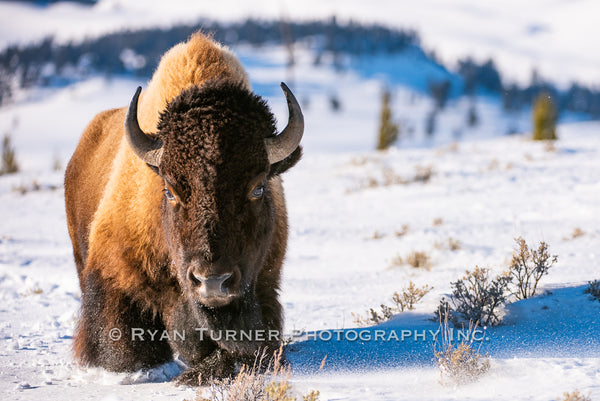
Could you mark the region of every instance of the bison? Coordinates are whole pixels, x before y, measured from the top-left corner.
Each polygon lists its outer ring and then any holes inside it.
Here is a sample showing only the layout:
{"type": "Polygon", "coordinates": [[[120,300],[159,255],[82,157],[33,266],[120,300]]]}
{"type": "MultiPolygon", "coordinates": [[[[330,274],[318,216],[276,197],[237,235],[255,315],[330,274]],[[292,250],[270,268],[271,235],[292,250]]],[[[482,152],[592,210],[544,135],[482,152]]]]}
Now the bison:
{"type": "Polygon", "coordinates": [[[239,362],[250,361],[260,352],[278,348],[282,326],[282,308],[278,299],[282,263],[286,250],[288,230],[286,206],[280,175],[299,162],[304,124],[300,106],[291,91],[282,83],[289,110],[288,126],[278,135],[274,117],[264,100],[251,91],[249,80],[238,59],[226,48],[199,32],[186,41],[173,47],[162,58],[146,90],[138,89],[128,107],[101,112],[87,126],[65,172],[65,198],[68,226],[82,294],[81,309],[74,336],[74,357],[83,364],[120,372],[152,367],[179,357],[189,367],[182,375],[183,381],[223,377],[233,374],[239,362]]]}

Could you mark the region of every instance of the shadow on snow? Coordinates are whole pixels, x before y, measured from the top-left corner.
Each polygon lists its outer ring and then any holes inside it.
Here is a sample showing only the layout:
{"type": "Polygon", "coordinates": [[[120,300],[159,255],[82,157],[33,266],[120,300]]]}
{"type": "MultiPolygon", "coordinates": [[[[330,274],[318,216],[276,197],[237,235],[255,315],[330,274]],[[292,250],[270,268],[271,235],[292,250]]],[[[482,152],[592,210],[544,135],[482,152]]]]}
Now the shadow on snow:
{"type": "MultiPolygon", "coordinates": [[[[480,353],[496,358],[600,357],[600,303],[584,292],[586,286],[549,289],[542,295],[512,303],[506,307],[502,325],[479,328],[474,337],[474,347],[478,347],[480,353]]],[[[314,373],[318,371],[322,361],[326,356],[325,370],[337,371],[370,370],[406,367],[432,366],[435,362],[434,355],[436,344],[441,341],[440,324],[431,320],[434,314],[420,314],[406,312],[385,323],[373,327],[338,330],[327,330],[296,334],[296,341],[286,347],[286,355],[296,373],[314,373]]],[[[454,340],[463,340],[469,331],[455,328],[453,332],[454,340]]]]}

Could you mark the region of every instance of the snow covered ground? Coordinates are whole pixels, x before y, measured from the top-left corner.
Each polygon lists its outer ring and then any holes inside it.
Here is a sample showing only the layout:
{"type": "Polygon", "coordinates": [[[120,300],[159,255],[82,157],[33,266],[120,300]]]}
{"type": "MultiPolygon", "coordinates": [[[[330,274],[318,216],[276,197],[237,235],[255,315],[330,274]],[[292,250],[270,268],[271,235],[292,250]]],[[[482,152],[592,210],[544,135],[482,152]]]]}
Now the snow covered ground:
{"type": "MultiPolygon", "coordinates": [[[[600,400],[600,303],[582,292],[588,280],[599,279],[600,235],[600,122],[575,122],[578,116],[565,116],[553,148],[528,140],[528,133],[506,136],[507,131],[525,132],[529,124],[529,112],[508,116],[501,113],[495,99],[478,98],[479,126],[466,128],[467,101],[452,101],[439,117],[437,134],[430,140],[423,135],[424,117],[431,108],[431,100],[421,95],[418,71],[432,67],[411,59],[393,82],[393,115],[402,122],[402,135],[397,147],[383,153],[373,151],[382,85],[375,71],[385,69],[389,59],[341,73],[312,66],[311,55],[299,48],[294,90],[305,110],[304,159],[284,177],[290,218],[290,238],[281,297],[285,310],[285,330],[310,332],[289,347],[288,354],[294,373],[291,382],[299,393],[318,388],[322,400],[472,400],[505,399],[552,400],[576,388],[600,400]],[[500,274],[507,267],[517,236],[523,236],[532,247],[545,240],[559,260],[542,282],[541,296],[507,306],[503,326],[486,329],[482,350],[491,356],[491,371],[475,383],[457,387],[440,385],[440,372],[434,365],[431,337],[425,341],[324,341],[320,334],[343,329],[344,336],[357,328],[352,316],[391,301],[391,295],[411,282],[435,287],[415,309],[371,330],[438,330],[430,320],[441,296],[450,292],[450,283],[478,264],[500,274]],[[392,258],[423,250],[432,257],[430,270],[392,266],[392,258]],[[432,172],[429,182],[385,185],[386,174],[408,179],[424,168],[432,172]],[[339,113],[329,109],[332,94],[342,101],[339,113]],[[444,246],[450,237],[460,243],[455,251],[444,246]],[[323,356],[328,355],[324,369],[318,372],[323,356]],[[575,228],[585,233],[573,239],[575,228]],[[394,234],[407,226],[404,236],[394,234]]],[[[195,389],[180,388],[167,381],[181,371],[176,363],[129,375],[110,374],[100,369],[83,369],[73,364],[70,347],[81,296],[66,228],[61,174],[87,122],[100,110],[126,105],[140,81],[120,78],[93,78],[65,88],[34,90],[26,99],[0,109],[0,134],[11,133],[22,172],[0,178],[0,398],[9,399],[181,400],[195,398],[195,389]]],[[[263,2],[262,17],[277,17],[282,10],[295,17],[324,17],[333,14],[419,28],[427,44],[449,59],[472,51],[506,56],[515,77],[528,76],[531,66],[539,61],[541,71],[557,79],[598,80],[598,53],[586,51],[596,35],[578,35],[579,30],[598,28],[589,24],[596,6],[592,1],[533,1],[519,6],[509,3],[460,1],[449,9],[445,2],[430,0],[418,3],[380,2],[384,7],[359,8],[359,2],[263,2]],[[548,12],[534,13],[542,4],[548,12]]],[[[64,39],[140,24],[166,24],[183,19],[179,0],[155,3],[103,0],[94,8],[62,4],[44,9],[0,1],[0,42],[24,41],[57,31],[64,39]]],[[[256,50],[241,46],[235,49],[248,69],[255,90],[266,98],[280,121],[286,120],[286,105],[277,82],[288,79],[283,48],[256,50]]],[[[224,0],[216,5],[196,1],[184,18],[203,16],[232,19],[259,12],[224,0]]]]}
{"type": "MultiPolygon", "coordinates": [[[[456,388],[439,385],[439,372],[432,363],[432,342],[316,341],[309,338],[294,344],[288,353],[295,373],[291,382],[297,390],[320,389],[322,399],[551,399],[576,388],[600,397],[600,303],[583,294],[583,284],[598,277],[600,123],[562,124],[554,150],[521,136],[497,136],[498,119],[482,127],[481,137],[472,135],[455,145],[441,137],[439,145],[426,147],[417,140],[384,153],[370,152],[376,128],[378,85],[365,80],[361,86],[347,85],[342,92],[351,100],[341,113],[332,114],[325,108],[327,97],[314,95],[307,111],[306,158],[285,177],[291,227],[291,236],[282,289],[286,332],[347,329],[356,328],[351,315],[390,301],[391,295],[410,281],[435,288],[414,311],[381,326],[387,330],[437,330],[436,324],[429,321],[441,295],[450,292],[449,283],[477,265],[489,267],[498,273],[505,269],[517,236],[522,235],[533,246],[543,239],[560,258],[542,284],[551,294],[509,306],[503,327],[489,328],[483,349],[493,357],[491,371],[479,382],[456,388]],[[384,170],[409,179],[419,166],[430,166],[433,172],[430,182],[367,187],[368,180],[383,182],[384,170]],[[406,266],[390,268],[392,257],[425,250],[434,262],[429,272],[406,266]],[[453,251],[435,244],[446,242],[450,238],[460,241],[460,250],[453,251]],[[408,233],[399,238],[393,233],[408,224],[408,233]],[[580,229],[586,234],[570,240],[574,228],[580,229]],[[324,355],[328,356],[324,371],[316,373],[324,355]],[[375,231],[383,237],[373,240],[375,231]]],[[[88,118],[99,109],[127,102],[136,81],[96,79],[41,96],[39,101],[10,106],[0,110],[4,131],[17,119],[14,136],[24,172],[0,178],[0,340],[0,389],[8,399],[71,398],[102,399],[191,399],[195,392],[164,381],[180,372],[176,363],[135,375],[114,375],[98,369],[80,369],[72,363],[70,347],[80,294],[65,223],[61,172],[50,170],[55,157],[65,162],[88,118]]],[[[269,101],[280,119],[285,119],[283,97],[275,91],[269,101]]],[[[406,106],[398,101],[398,112],[406,106]]]]}

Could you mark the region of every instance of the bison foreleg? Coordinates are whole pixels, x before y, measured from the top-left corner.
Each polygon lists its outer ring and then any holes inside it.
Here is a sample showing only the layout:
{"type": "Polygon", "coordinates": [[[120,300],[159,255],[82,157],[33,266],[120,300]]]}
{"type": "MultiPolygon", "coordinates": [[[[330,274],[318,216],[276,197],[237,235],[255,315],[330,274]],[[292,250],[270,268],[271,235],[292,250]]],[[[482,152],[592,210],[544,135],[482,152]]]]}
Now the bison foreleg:
{"type": "Polygon", "coordinates": [[[123,372],[152,367],[167,362],[172,359],[172,351],[167,340],[149,337],[149,333],[163,332],[165,328],[160,318],[149,311],[144,311],[126,295],[115,289],[110,288],[97,273],[84,273],[81,311],[74,338],[74,347],[76,356],[84,365],[99,366],[111,371],[123,372]]]}

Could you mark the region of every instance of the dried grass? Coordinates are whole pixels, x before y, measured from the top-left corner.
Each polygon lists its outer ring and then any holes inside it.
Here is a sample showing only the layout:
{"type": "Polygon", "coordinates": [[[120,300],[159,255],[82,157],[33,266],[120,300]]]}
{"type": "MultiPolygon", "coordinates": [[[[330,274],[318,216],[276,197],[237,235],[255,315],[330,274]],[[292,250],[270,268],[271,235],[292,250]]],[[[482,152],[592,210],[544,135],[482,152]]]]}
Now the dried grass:
{"type": "Polygon", "coordinates": [[[451,237],[449,237],[445,242],[443,241],[436,241],[434,244],[434,248],[439,249],[437,250],[447,249],[452,251],[456,251],[461,249],[461,245],[459,241],[451,237]]]}
{"type": "Polygon", "coordinates": [[[442,342],[436,344],[435,358],[440,371],[440,383],[443,385],[464,385],[476,381],[490,369],[490,362],[488,356],[480,354],[479,351],[473,348],[473,333],[476,329],[478,325],[470,325],[466,336],[468,340],[463,340],[460,342],[455,342],[452,330],[449,326],[447,319],[445,319],[441,328],[441,336],[442,342]]]}
{"type": "Polygon", "coordinates": [[[579,390],[575,390],[571,392],[565,392],[562,397],[557,399],[557,401],[592,401],[590,394],[586,395],[582,394],[579,390]]]}
{"type": "Polygon", "coordinates": [[[573,240],[580,237],[584,236],[586,234],[583,230],[578,227],[576,227],[569,236],[563,238],[564,241],[568,241],[573,240]]]}
{"type": "Polygon", "coordinates": [[[413,267],[413,268],[429,270],[432,266],[431,257],[427,252],[423,251],[412,251],[406,258],[406,263],[413,267]]]}
{"type": "Polygon", "coordinates": [[[382,179],[377,179],[373,177],[367,177],[361,180],[357,188],[348,189],[345,193],[351,193],[362,190],[397,185],[405,185],[415,183],[420,183],[424,184],[429,182],[434,174],[433,166],[416,166],[414,175],[411,177],[404,177],[396,174],[392,168],[386,167],[382,167],[382,179]]]}
{"type": "MultiPolygon", "coordinates": [[[[291,377],[291,371],[290,367],[281,363],[283,350],[281,347],[271,358],[267,364],[265,360],[267,357],[264,353],[255,359],[254,365],[250,368],[246,364],[242,366],[238,374],[233,378],[214,380],[207,387],[198,389],[196,401],[296,401],[297,399],[293,394],[293,389],[289,381],[291,377]],[[266,364],[268,366],[265,373],[261,367],[266,364]],[[207,397],[202,393],[208,393],[207,397]]],[[[313,390],[306,395],[302,396],[303,401],[317,401],[319,397],[319,391],[313,390]]]]}
{"type": "Polygon", "coordinates": [[[400,230],[396,230],[393,234],[397,237],[401,237],[406,235],[410,230],[410,226],[407,224],[403,224],[400,230]]]}

